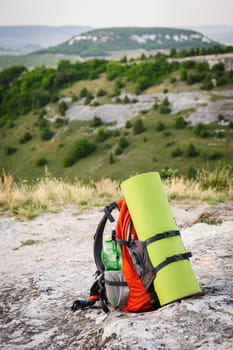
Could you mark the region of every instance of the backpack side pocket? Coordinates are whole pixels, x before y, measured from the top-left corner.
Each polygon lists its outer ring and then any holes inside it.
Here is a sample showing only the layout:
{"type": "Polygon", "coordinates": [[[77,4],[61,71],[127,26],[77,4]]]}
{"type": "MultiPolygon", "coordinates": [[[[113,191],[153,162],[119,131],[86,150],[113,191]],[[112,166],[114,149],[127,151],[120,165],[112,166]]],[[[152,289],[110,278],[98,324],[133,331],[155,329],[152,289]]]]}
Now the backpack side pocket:
{"type": "Polygon", "coordinates": [[[129,289],[122,273],[122,271],[105,271],[105,285],[107,298],[109,302],[113,307],[117,307],[122,308],[126,305],[128,299],[129,293],[129,289]]]}

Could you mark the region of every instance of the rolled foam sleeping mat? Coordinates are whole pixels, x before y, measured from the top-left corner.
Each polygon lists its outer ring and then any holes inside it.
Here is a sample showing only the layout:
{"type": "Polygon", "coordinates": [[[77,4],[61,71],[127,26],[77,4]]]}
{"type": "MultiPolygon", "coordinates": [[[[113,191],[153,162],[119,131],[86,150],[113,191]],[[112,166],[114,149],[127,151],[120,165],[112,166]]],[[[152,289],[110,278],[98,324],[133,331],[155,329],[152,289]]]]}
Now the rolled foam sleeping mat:
{"type": "MultiPolygon", "coordinates": [[[[130,214],[138,236],[139,240],[144,241],[156,235],[167,231],[178,230],[176,223],[173,217],[171,209],[158,172],[149,172],[129,178],[122,183],[121,186],[130,214]]],[[[161,306],[169,303],[201,292],[201,290],[190,262],[188,259],[183,259],[168,264],[159,270],[154,281],[154,286],[158,296],[161,306]]],[[[147,251],[151,262],[154,268],[168,257],[179,254],[186,253],[181,237],[179,235],[158,240],[147,245],[147,251]]]]}

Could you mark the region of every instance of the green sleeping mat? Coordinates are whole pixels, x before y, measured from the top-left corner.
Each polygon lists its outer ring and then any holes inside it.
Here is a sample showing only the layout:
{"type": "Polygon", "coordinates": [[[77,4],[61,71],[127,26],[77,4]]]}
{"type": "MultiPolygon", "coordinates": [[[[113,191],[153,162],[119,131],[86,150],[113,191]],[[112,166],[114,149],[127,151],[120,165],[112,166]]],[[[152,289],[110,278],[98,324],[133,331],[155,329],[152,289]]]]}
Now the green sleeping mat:
{"type": "Polygon", "coordinates": [[[144,241],[157,236],[158,239],[161,233],[178,231],[178,235],[165,237],[162,234],[162,238],[151,242],[147,246],[147,251],[153,267],[157,267],[168,258],[172,260],[160,267],[154,280],[154,286],[158,296],[161,306],[188,296],[200,293],[201,290],[190,262],[185,256],[187,253],[182,241],[161,181],[159,173],[155,172],[144,173],[130,178],[122,183],[121,186],[130,214],[138,236],[139,240],[144,241]]]}

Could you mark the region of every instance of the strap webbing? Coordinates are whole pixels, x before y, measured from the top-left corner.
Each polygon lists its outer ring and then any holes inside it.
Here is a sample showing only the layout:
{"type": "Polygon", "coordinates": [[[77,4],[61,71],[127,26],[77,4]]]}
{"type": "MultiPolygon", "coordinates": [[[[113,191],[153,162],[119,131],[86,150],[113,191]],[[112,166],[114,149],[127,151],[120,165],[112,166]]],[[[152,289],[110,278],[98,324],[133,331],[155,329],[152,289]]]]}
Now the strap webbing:
{"type": "Polygon", "coordinates": [[[152,270],[156,278],[156,275],[162,268],[171,263],[182,260],[187,259],[188,259],[192,256],[191,252],[185,252],[187,253],[178,254],[168,257],[163,261],[155,267],[154,266],[153,270],[152,270]]]}
{"type": "Polygon", "coordinates": [[[144,245],[146,246],[154,242],[162,239],[176,236],[180,235],[180,234],[179,230],[170,230],[172,231],[168,231],[161,233],[159,233],[148,239],[144,241],[144,245]]]}
{"type": "Polygon", "coordinates": [[[123,281],[110,281],[106,279],[105,280],[105,284],[112,286],[127,286],[127,283],[123,281]]]}
{"type": "MultiPolygon", "coordinates": [[[[156,241],[167,238],[181,235],[179,230],[170,230],[172,231],[168,231],[161,233],[159,233],[148,239],[144,241],[142,241],[144,246],[146,247],[148,245],[156,241]]],[[[117,239],[117,243],[120,245],[122,245],[130,247],[130,246],[133,242],[133,240],[127,241],[129,240],[122,240],[118,238],[117,239]]]]}

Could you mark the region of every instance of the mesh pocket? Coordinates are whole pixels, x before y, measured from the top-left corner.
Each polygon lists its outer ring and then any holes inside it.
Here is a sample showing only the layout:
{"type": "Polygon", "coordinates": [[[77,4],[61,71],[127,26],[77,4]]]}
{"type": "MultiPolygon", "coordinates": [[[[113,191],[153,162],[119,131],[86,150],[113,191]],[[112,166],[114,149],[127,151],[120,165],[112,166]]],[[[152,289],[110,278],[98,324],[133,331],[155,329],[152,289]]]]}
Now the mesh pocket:
{"type": "Polygon", "coordinates": [[[125,305],[128,299],[129,293],[129,289],[122,273],[122,271],[105,271],[105,284],[107,297],[110,304],[115,307],[123,308],[125,305]]]}

